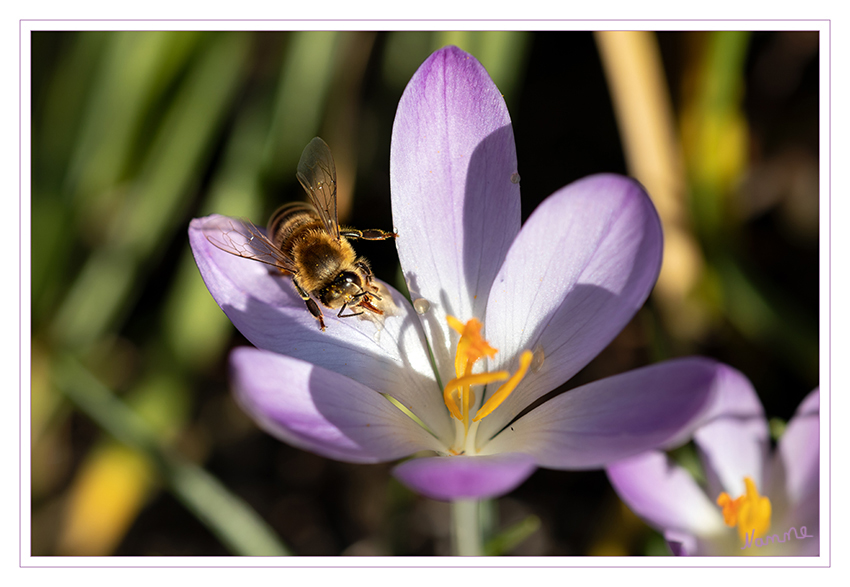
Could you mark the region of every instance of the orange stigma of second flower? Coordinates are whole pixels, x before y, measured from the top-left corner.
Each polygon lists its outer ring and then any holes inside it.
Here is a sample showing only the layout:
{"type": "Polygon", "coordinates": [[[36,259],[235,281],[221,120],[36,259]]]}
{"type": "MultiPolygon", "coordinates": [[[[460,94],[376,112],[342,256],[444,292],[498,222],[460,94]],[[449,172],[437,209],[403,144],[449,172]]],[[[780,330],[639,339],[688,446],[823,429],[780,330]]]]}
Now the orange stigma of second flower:
{"type": "Polygon", "coordinates": [[[730,527],[737,527],[739,536],[742,542],[749,533],[754,532],[753,538],[757,538],[765,535],[770,526],[771,514],[771,504],[769,498],[760,495],[753,479],[745,476],[744,481],[746,489],[745,494],[733,500],[727,492],[722,492],[717,499],[717,505],[721,507],[725,524],[730,527]]]}
{"type": "Polygon", "coordinates": [[[475,405],[475,396],[471,389],[472,385],[485,385],[493,382],[507,380],[477,411],[471,421],[476,422],[488,415],[500,405],[517,386],[527,372],[533,357],[532,351],[524,350],[519,359],[520,367],[513,375],[506,371],[485,372],[473,374],[472,370],[476,362],[485,357],[492,359],[497,352],[481,335],[482,323],[474,318],[464,323],[451,316],[447,316],[449,326],[461,335],[457,347],[455,359],[455,369],[456,377],[447,384],[444,390],[444,401],[451,414],[464,424],[464,428],[468,429],[470,422],[470,407],[475,405]]]}

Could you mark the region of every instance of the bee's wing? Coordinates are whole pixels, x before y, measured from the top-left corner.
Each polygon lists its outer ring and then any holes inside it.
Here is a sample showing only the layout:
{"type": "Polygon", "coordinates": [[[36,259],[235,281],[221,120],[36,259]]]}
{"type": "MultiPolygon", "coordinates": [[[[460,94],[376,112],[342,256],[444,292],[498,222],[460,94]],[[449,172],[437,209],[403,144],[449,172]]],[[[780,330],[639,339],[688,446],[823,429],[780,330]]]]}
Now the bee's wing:
{"type": "Polygon", "coordinates": [[[314,137],[303,151],[297,169],[296,177],[307,192],[311,202],[315,207],[328,233],[338,240],[340,236],[337,211],[336,173],[334,160],[327,144],[320,137],[314,137]]]}
{"type": "Polygon", "coordinates": [[[241,219],[237,220],[228,219],[228,227],[219,227],[219,234],[214,236],[208,231],[206,235],[208,241],[221,250],[233,255],[258,261],[290,273],[295,273],[295,266],[292,260],[288,257],[266,237],[261,230],[248,220],[241,219]]]}

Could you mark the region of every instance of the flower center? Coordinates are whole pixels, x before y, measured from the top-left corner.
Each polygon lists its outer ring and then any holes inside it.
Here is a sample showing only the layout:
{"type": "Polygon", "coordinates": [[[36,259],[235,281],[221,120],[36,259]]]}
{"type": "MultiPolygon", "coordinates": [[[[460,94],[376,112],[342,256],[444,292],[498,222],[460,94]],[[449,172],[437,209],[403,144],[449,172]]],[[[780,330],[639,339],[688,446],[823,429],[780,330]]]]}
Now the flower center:
{"type": "Polygon", "coordinates": [[[716,502],[722,509],[724,521],[728,527],[737,527],[739,536],[742,542],[749,533],[754,532],[752,538],[757,538],[765,535],[770,526],[771,512],[771,504],[768,498],[759,494],[755,483],[751,477],[744,477],[746,493],[733,500],[727,492],[722,492],[718,497],[716,502]]]}
{"type": "Polygon", "coordinates": [[[475,363],[484,357],[493,358],[497,352],[481,335],[482,323],[474,318],[464,323],[451,316],[447,316],[448,325],[461,335],[456,351],[455,362],[456,378],[450,381],[444,389],[444,401],[451,414],[459,422],[458,441],[451,451],[458,454],[477,451],[474,445],[474,433],[480,420],[494,411],[510,394],[517,386],[526,374],[534,356],[530,350],[524,350],[519,359],[520,366],[513,375],[506,371],[472,373],[475,363]],[[471,387],[507,380],[471,417],[471,410],[475,405],[476,397],[471,387]]]}

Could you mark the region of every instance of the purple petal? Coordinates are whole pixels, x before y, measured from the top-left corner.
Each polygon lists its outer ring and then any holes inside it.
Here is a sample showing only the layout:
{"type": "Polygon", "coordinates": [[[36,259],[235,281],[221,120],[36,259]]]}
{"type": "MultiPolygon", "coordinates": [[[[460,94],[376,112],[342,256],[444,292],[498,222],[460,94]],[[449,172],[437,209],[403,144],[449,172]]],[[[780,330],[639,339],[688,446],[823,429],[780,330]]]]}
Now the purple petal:
{"type": "Polygon", "coordinates": [[[323,333],[295,290],[290,278],[275,273],[262,263],[224,252],[212,244],[208,238],[221,240],[223,233],[240,224],[235,219],[214,215],[191,221],[189,232],[190,244],[201,274],[212,296],[240,332],[257,347],[305,360],[346,376],[374,390],[391,395],[407,406],[439,436],[450,441],[454,433],[440,390],[435,382],[422,330],[409,303],[395,290],[386,285],[395,304],[394,315],[385,316],[382,326],[370,319],[356,318],[339,319],[329,310],[324,311],[327,328],[323,333]]]}
{"type": "Polygon", "coordinates": [[[535,469],[534,460],[527,455],[506,453],[497,455],[483,456],[456,456],[417,458],[402,463],[393,470],[393,475],[406,485],[415,491],[433,499],[448,501],[458,499],[483,499],[492,498],[510,492],[528,478],[535,469]]]}
{"type": "Polygon", "coordinates": [[[337,460],[361,463],[383,462],[406,456],[420,450],[434,450],[442,446],[432,436],[378,393],[348,378],[300,360],[248,347],[234,349],[230,360],[234,391],[240,404],[264,430],[291,445],[337,460]]]}
{"type": "Polygon", "coordinates": [[[545,402],[509,425],[481,449],[481,453],[516,452],[531,454],[539,466],[557,469],[587,469],[598,468],[658,447],[677,434],[702,412],[714,396],[720,364],[708,359],[696,357],[671,360],[593,382],[559,395],[545,402]]]}
{"type": "Polygon", "coordinates": [[[671,530],[689,535],[708,534],[723,530],[724,526],[720,510],[705,494],[689,473],[669,460],[663,452],[652,451],[612,464],[606,470],[612,485],[620,497],[635,513],[661,532],[671,530]]]}
{"type": "Polygon", "coordinates": [[[483,316],[490,286],[520,225],[520,189],[512,179],[517,170],[515,146],[510,118],[503,98],[485,70],[475,58],[455,47],[448,46],[432,54],[415,73],[400,100],[393,127],[390,167],[393,219],[399,237],[396,242],[403,272],[413,298],[424,298],[430,302],[430,311],[423,317],[440,371],[445,381],[453,377],[453,360],[448,351],[450,336],[444,315],[451,314],[462,320],[483,316]]]}
{"type": "Polygon", "coordinates": [[[655,282],[660,268],[662,248],[661,226],[655,209],[646,193],[636,181],[620,176],[608,174],[587,177],[563,188],[545,200],[526,222],[511,248],[491,291],[487,310],[484,334],[498,351],[495,367],[515,370],[518,353],[524,349],[542,349],[545,359],[539,372],[530,375],[501,407],[481,426],[493,434],[536,399],[569,379],[610,343],[643,304],[655,282]]]}
{"type": "Polygon", "coordinates": [[[779,441],[772,469],[774,491],[785,496],[786,506],[789,510],[789,515],[796,518],[795,523],[807,524],[810,530],[818,526],[819,498],[819,449],[820,443],[819,408],[819,389],[815,389],[803,400],[779,441]]]}
{"type": "Polygon", "coordinates": [[[716,498],[723,490],[736,497],[745,493],[744,476],[752,477],[760,491],[764,491],[764,472],[769,446],[769,435],[767,422],[759,399],[749,380],[741,373],[731,367],[723,366],[718,381],[718,393],[704,415],[695,420],[693,438],[699,449],[708,483],[709,496],[716,498]]]}
{"type": "Polygon", "coordinates": [[[664,532],[664,537],[671,551],[674,556],[689,556],[697,554],[698,542],[695,536],[690,535],[673,531],[664,532]]]}

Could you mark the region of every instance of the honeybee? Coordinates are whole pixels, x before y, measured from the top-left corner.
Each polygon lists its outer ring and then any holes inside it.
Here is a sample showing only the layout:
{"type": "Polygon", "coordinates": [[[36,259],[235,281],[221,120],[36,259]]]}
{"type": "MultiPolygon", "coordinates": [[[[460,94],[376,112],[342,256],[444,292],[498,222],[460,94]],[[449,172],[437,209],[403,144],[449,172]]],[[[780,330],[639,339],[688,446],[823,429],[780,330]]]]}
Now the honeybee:
{"type": "Polygon", "coordinates": [[[361,230],[339,226],[337,212],[336,170],[334,160],[327,144],[316,136],[304,149],[298,164],[296,176],[308,195],[310,202],[287,203],[276,210],[269,219],[265,235],[251,221],[243,220],[230,231],[222,232],[220,241],[207,237],[212,244],[225,252],[271,265],[285,275],[292,275],[292,284],[323,332],[326,328],[322,311],[315,299],[330,310],[338,310],[337,317],[344,318],[358,316],[366,312],[379,316],[385,313],[377,304],[382,300],[377,283],[373,283],[373,274],[367,260],[356,255],[348,239],[383,240],[397,237],[397,233],[374,229],[361,230]]]}

